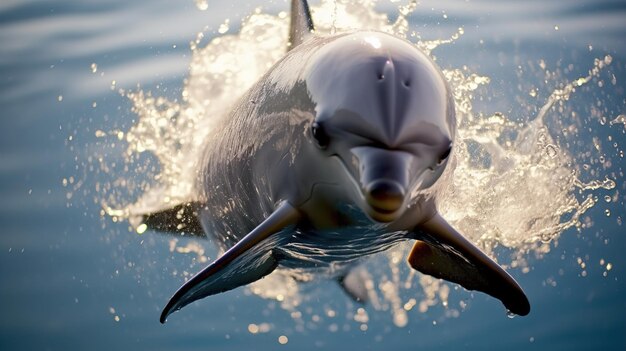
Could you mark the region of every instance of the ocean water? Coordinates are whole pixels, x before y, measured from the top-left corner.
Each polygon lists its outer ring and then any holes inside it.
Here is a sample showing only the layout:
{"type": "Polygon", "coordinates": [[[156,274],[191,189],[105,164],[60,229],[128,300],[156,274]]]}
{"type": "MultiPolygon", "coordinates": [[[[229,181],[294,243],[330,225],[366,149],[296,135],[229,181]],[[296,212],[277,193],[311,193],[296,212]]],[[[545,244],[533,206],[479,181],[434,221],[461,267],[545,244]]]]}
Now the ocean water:
{"type": "Polygon", "coordinates": [[[357,348],[366,349],[521,349],[620,350],[626,349],[626,285],[624,281],[625,218],[624,145],[626,141],[626,23],[626,3],[619,1],[540,2],[536,1],[422,1],[413,9],[407,1],[379,1],[371,6],[347,1],[312,3],[319,31],[342,31],[347,27],[372,28],[403,35],[434,56],[455,88],[460,120],[459,164],[451,191],[442,201],[442,211],[471,238],[507,266],[526,291],[533,307],[529,316],[509,318],[500,303],[486,296],[413,274],[404,264],[405,246],[371,258],[365,263],[375,300],[366,306],[352,303],[335,283],[323,280],[298,286],[278,275],[251,288],[242,288],[199,301],[172,315],[165,326],[157,322],[161,309],[178,286],[219,254],[210,242],[139,231],[125,217],[152,195],[173,197],[186,192],[184,160],[195,150],[184,142],[213,115],[218,115],[279,56],[286,27],[287,1],[237,3],[187,0],[179,3],[151,1],[93,3],[65,1],[6,1],[0,4],[0,225],[0,304],[0,350],[136,349],[272,350],[281,348],[299,350],[357,348]]]}

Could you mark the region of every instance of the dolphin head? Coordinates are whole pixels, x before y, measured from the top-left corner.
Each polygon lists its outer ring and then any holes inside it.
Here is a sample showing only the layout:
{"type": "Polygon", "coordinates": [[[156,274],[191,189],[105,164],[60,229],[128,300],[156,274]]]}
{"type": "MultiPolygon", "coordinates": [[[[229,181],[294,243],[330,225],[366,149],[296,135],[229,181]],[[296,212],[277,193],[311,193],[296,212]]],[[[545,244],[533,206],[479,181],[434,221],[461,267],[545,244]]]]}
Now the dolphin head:
{"type": "Polygon", "coordinates": [[[358,32],[339,37],[314,53],[306,72],[306,81],[309,94],[315,105],[315,117],[310,126],[310,142],[329,159],[339,159],[344,173],[335,178],[342,186],[356,188],[350,200],[376,222],[391,222],[399,218],[422,190],[429,188],[438,180],[447,164],[455,132],[455,109],[448,86],[439,68],[424,54],[408,42],[380,32],[358,32]]]}

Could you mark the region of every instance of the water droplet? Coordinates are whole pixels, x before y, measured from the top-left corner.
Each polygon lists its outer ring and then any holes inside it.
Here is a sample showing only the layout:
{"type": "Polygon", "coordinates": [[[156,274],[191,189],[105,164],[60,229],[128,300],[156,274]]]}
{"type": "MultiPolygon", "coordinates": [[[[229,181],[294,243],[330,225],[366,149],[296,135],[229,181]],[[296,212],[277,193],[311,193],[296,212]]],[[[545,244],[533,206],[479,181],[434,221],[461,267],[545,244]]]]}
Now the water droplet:
{"type": "Polygon", "coordinates": [[[542,242],[546,243],[550,243],[553,237],[551,233],[542,233],[540,236],[542,242]]]}
{"type": "Polygon", "coordinates": [[[545,148],[546,154],[551,158],[553,158],[557,156],[557,146],[556,146],[552,144],[548,144],[545,148]]]}
{"type": "Polygon", "coordinates": [[[620,114],[614,119],[609,122],[610,125],[619,124],[625,125],[624,126],[625,131],[626,129],[626,115],[622,114],[620,114]]]}
{"type": "Polygon", "coordinates": [[[248,327],[248,331],[252,334],[257,334],[259,332],[259,328],[258,325],[254,324],[249,324],[248,327]]]}
{"type": "Polygon", "coordinates": [[[198,9],[202,11],[204,11],[208,9],[208,5],[207,0],[196,0],[195,2],[198,9]]]}
{"type": "Polygon", "coordinates": [[[230,20],[228,19],[226,19],[225,22],[220,25],[218,29],[218,33],[223,34],[225,34],[229,29],[229,24],[230,20]]]}
{"type": "Polygon", "coordinates": [[[284,335],[280,335],[282,336],[279,336],[278,341],[281,345],[287,344],[288,342],[288,337],[284,335]]]}
{"type": "Polygon", "coordinates": [[[542,70],[545,70],[547,66],[546,65],[545,60],[541,59],[539,62],[539,66],[540,66],[542,70]]]}
{"type": "Polygon", "coordinates": [[[96,63],[92,63],[90,66],[91,70],[92,73],[96,73],[98,68],[97,64],[96,63]]]}
{"type": "Polygon", "coordinates": [[[137,234],[141,235],[142,234],[146,231],[148,227],[147,226],[145,223],[141,223],[136,229],[137,234]]]}

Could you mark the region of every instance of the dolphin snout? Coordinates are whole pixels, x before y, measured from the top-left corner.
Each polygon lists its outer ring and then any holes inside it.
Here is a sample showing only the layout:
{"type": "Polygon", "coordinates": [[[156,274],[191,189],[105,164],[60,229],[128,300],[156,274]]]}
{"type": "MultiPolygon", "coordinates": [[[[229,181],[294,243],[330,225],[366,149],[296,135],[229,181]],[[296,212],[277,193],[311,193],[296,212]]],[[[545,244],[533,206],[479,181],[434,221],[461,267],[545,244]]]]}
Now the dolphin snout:
{"type": "Polygon", "coordinates": [[[366,200],[371,207],[380,212],[389,213],[397,211],[403,204],[405,196],[405,189],[398,182],[391,180],[383,179],[373,181],[366,186],[365,193],[366,200]]]}
{"type": "Polygon", "coordinates": [[[358,177],[362,195],[361,199],[364,200],[363,209],[374,221],[389,223],[397,219],[405,211],[406,197],[409,192],[410,175],[414,158],[411,154],[405,151],[369,146],[359,146],[351,149],[352,154],[356,157],[358,164],[358,177]]]}

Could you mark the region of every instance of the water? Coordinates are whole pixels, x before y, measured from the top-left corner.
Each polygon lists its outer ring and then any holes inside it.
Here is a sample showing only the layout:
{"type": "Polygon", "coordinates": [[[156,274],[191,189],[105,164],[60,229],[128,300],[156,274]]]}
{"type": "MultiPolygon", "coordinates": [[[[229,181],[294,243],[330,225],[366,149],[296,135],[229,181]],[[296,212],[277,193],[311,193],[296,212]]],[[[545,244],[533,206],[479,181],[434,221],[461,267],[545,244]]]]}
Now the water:
{"type": "Polygon", "coordinates": [[[297,285],[279,275],[270,281],[203,300],[174,315],[165,327],[158,324],[159,310],[182,281],[218,255],[212,244],[147,232],[140,234],[116,210],[143,207],[167,196],[172,201],[185,192],[186,155],[193,154],[192,133],[211,127],[200,115],[217,115],[280,54],[281,37],[286,31],[284,2],[266,3],[254,22],[266,35],[260,40],[239,35],[241,18],[254,12],[260,1],[234,7],[226,3],[113,2],[96,6],[61,1],[42,4],[9,2],[0,5],[2,136],[0,140],[1,237],[0,242],[1,301],[0,344],[1,349],[106,349],[116,347],[144,349],[299,349],[338,348],[348,344],[367,349],[451,348],[572,349],[623,349],[626,345],[623,271],[624,167],[625,61],[623,16],[626,8],[620,1],[577,1],[566,4],[475,2],[426,2],[403,9],[409,24],[396,20],[399,2],[378,2],[375,13],[354,7],[345,15],[343,1],[317,11],[316,24],[329,32],[362,24],[407,35],[435,56],[456,89],[463,144],[454,151],[459,160],[453,189],[442,203],[442,210],[470,237],[507,264],[529,295],[533,310],[529,316],[510,319],[496,300],[410,273],[404,264],[404,246],[372,259],[363,274],[371,283],[372,305],[352,305],[332,281],[297,285]],[[254,44],[254,56],[246,52],[254,44]],[[247,65],[237,64],[245,56],[247,65]]]}

